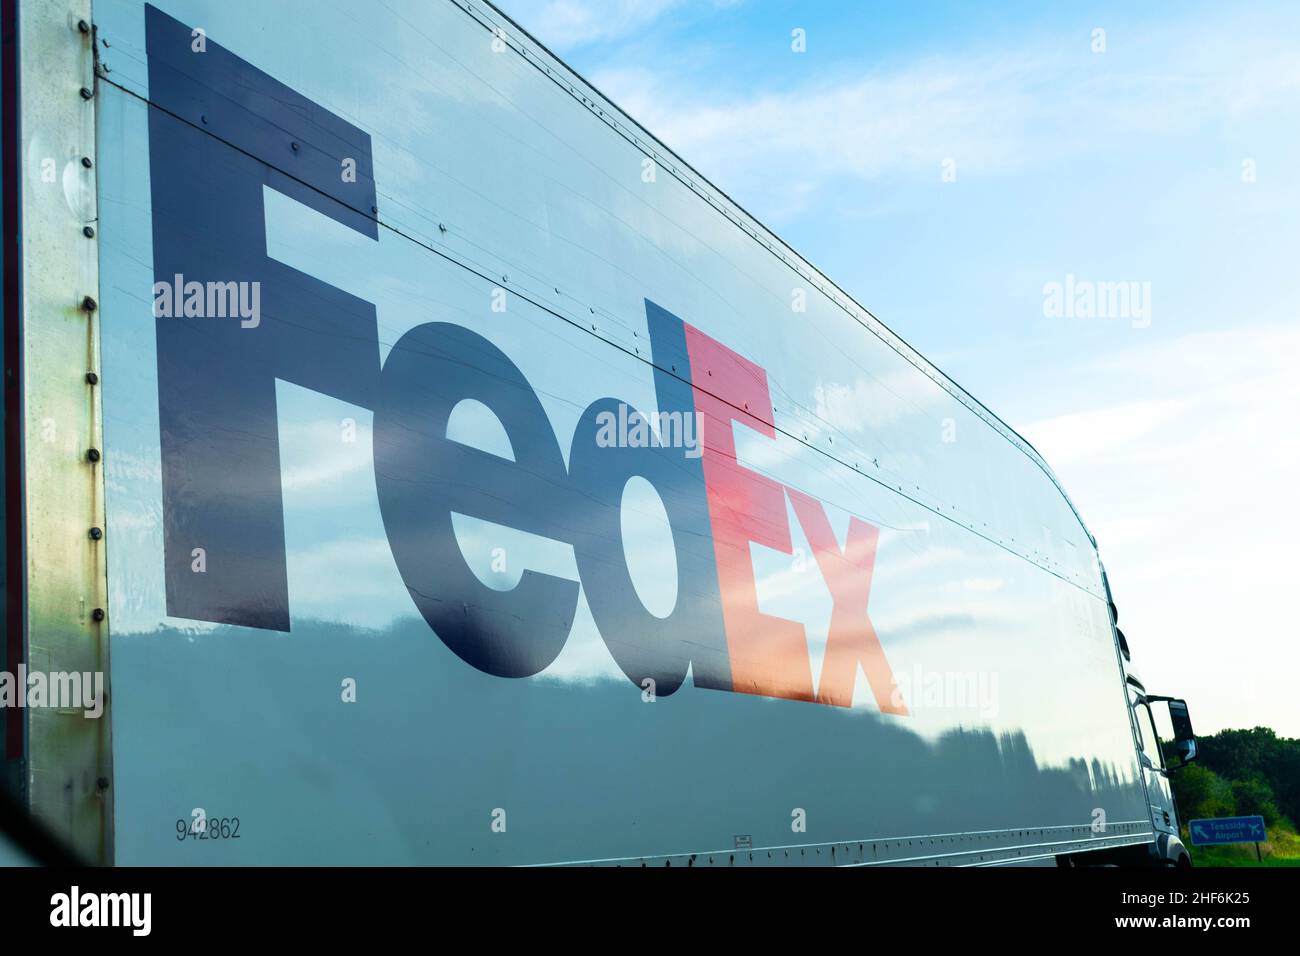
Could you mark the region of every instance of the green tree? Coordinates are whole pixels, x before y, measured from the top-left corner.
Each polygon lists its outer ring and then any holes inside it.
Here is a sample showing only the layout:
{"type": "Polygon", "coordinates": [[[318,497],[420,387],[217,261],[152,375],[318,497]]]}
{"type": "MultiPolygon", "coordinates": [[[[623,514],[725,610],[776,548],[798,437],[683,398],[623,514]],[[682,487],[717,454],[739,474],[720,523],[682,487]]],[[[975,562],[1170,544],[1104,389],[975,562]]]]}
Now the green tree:
{"type": "Polygon", "coordinates": [[[1236,780],[1231,783],[1236,815],[1251,815],[1258,814],[1263,816],[1267,825],[1276,825],[1280,815],[1273,791],[1265,779],[1260,775],[1255,775],[1245,780],[1236,780]]]}
{"type": "Polygon", "coordinates": [[[1172,774],[1170,778],[1180,816],[1186,820],[1234,815],[1236,805],[1230,784],[1209,768],[1194,762],[1172,774]]]}
{"type": "Polygon", "coordinates": [[[1249,730],[1227,730],[1198,739],[1198,765],[1213,772],[1231,784],[1239,784],[1232,796],[1233,805],[1240,804],[1237,812],[1269,815],[1262,810],[1241,808],[1255,806],[1266,808],[1278,817],[1300,822],[1300,739],[1278,737],[1270,728],[1258,727],[1249,730]]]}

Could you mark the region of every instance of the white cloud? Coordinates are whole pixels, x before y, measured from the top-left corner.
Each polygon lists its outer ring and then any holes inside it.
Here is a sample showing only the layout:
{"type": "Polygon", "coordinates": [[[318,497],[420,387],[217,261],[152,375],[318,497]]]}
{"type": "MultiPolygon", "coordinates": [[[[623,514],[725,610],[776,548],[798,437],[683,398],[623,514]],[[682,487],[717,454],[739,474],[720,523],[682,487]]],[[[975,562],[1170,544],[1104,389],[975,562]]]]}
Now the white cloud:
{"type": "Polygon", "coordinates": [[[1206,122],[1264,112],[1296,101],[1300,88],[1300,67],[1292,53],[1267,34],[1229,38],[1198,25],[1181,31],[1174,27],[1132,50],[1126,60],[1091,61],[1070,50],[1047,50],[1035,43],[990,55],[943,55],[873,69],[864,76],[861,67],[820,69],[802,86],[771,91],[730,92],[709,73],[619,66],[596,71],[592,79],[606,94],[709,177],[740,197],[762,194],[765,215],[774,219],[798,211],[839,176],[867,180],[900,175],[938,180],[942,161],[954,159],[958,176],[1012,176],[1029,165],[1041,166],[1079,155],[1113,154],[1117,146],[1141,137],[1199,132],[1206,122]]]}
{"type": "Polygon", "coordinates": [[[796,196],[808,194],[827,177],[845,174],[870,179],[898,169],[924,169],[938,175],[939,161],[951,155],[972,166],[1009,165],[1018,157],[1024,135],[1012,128],[1030,108],[1029,100],[1020,90],[1028,65],[998,61],[959,63],[934,61],[839,83],[824,81],[797,90],[724,100],[694,91],[675,89],[644,69],[618,69],[599,72],[594,81],[620,105],[708,175],[729,187],[759,179],[771,183],[779,177],[796,196]]]}
{"type": "Polygon", "coordinates": [[[1300,481],[1300,443],[1297,439],[1300,381],[1292,366],[1300,350],[1300,323],[1289,322],[1190,335],[1133,348],[1074,369],[1067,377],[1088,384],[1093,394],[1108,395],[1111,382],[1136,382],[1162,399],[1117,404],[1031,424],[1022,430],[1055,469],[1097,538],[1139,673],[1156,692],[1186,695],[1200,731],[1264,724],[1290,735],[1300,734],[1291,684],[1300,667],[1300,628],[1294,613],[1295,545],[1300,536],[1300,510],[1292,504],[1300,481]]]}
{"type": "Polygon", "coordinates": [[[1112,406],[1065,415],[1034,423],[1026,437],[1054,468],[1070,462],[1093,460],[1113,449],[1141,438],[1187,409],[1185,405],[1175,401],[1146,401],[1112,406]]]}

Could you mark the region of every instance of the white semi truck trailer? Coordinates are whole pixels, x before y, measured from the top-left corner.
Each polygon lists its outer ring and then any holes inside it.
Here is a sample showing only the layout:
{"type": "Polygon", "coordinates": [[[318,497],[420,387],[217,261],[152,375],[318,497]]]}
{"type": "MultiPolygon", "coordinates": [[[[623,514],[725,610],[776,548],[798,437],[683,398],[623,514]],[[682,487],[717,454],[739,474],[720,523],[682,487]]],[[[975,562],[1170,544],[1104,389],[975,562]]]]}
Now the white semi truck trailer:
{"type": "Polygon", "coordinates": [[[1046,463],[1025,440],[511,20],[483,0],[2,0],[3,20],[4,696],[2,765],[8,791],[87,862],[126,864],[593,864],[673,866],[1187,863],[1150,703],[1169,702],[1178,762],[1196,753],[1185,704],[1149,695],[1132,671],[1095,541],[1046,463]]]}

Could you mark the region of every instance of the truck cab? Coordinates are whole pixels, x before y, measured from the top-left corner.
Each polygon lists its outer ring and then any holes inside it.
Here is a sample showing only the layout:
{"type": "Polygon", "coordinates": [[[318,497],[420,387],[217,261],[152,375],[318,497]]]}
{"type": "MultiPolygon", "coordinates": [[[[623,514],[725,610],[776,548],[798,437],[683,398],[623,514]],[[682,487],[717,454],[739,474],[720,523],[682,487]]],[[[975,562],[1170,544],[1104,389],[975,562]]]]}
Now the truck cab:
{"type": "Polygon", "coordinates": [[[1196,749],[1185,702],[1173,698],[1149,695],[1138,678],[1130,672],[1125,679],[1133,720],[1136,746],[1152,822],[1157,838],[1154,848],[1158,865],[1191,866],[1190,857],[1179,836],[1179,819],[1169,776],[1194,758],[1196,749]],[[1176,733],[1174,763],[1166,758],[1158,735],[1153,707],[1166,706],[1176,733]]]}
{"type": "Polygon", "coordinates": [[[1134,745],[1155,839],[1135,853],[1132,848],[1092,854],[1086,859],[1074,854],[1064,865],[1100,865],[1110,864],[1191,867],[1191,857],[1179,835],[1179,818],[1169,775],[1196,758],[1197,747],[1186,702],[1178,698],[1150,694],[1133,668],[1130,648],[1124,632],[1118,628],[1118,611],[1114,603],[1107,577],[1103,569],[1102,580],[1105,588],[1121,671],[1125,682],[1124,691],[1131,721],[1134,745]],[[1156,714],[1163,705],[1174,733],[1172,753],[1166,754],[1157,729],[1156,714]]]}

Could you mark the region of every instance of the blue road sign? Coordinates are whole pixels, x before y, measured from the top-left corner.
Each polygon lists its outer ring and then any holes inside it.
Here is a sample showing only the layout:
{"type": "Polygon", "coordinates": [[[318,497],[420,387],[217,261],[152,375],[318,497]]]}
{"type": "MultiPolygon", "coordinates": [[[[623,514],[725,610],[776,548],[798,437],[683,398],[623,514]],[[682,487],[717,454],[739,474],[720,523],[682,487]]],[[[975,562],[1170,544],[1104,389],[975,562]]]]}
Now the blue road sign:
{"type": "Polygon", "coordinates": [[[1261,815],[1191,820],[1189,824],[1192,845],[1211,845],[1237,843],[1264,842],[1267,838],[1264,821],[1261,815]]]}

